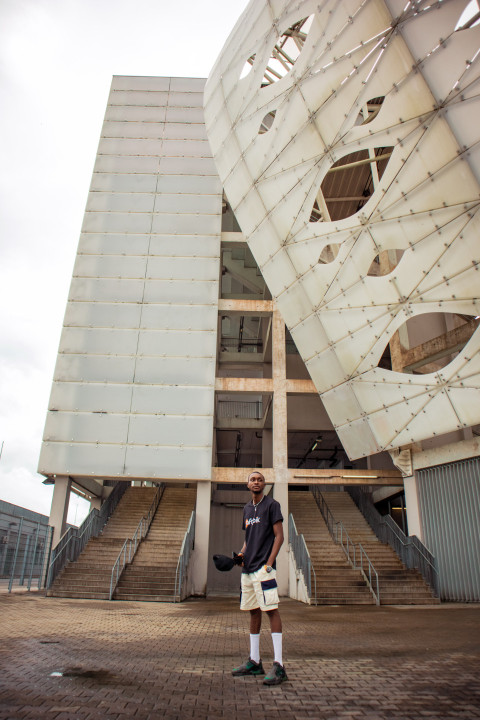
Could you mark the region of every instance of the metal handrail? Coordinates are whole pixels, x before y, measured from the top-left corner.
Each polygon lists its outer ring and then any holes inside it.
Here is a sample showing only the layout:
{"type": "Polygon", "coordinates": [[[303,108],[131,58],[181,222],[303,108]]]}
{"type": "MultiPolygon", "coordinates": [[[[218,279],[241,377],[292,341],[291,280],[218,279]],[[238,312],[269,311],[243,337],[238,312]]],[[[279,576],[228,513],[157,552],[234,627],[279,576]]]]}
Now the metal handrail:
{"type": "Polygon", "coordinates": [[[434,556],[415,535],[407,536],[390,515],[382,516],[375,507],[367,493],[359,488],[348,488],[348,492],[359,509],[380,541],[389,544],[408,569],[417,569],[421,574],[426,582],[433,590],[438,598],[439,593],[438,588],[438,571],[434,556]]]}
{"type": "Polygon", "coordinates": [[[195,534],[195,511],[192,511],[189,522],[188,528],[183,539],[176,570],[174,593],[174,602],[181,601],[183,600],[182,594],[184,587],[184,583],[188,568],[189,561],[194,548],[195,534]]]}
{"type": "Polygon", "coordinates": [[[113,595],[127,563],[130,563],[135,555],[141,542],[147,534],[166,485],[162,482],[159,486],[147,514],[142,517],[132,537],[126,539],[112,568],[109,593],[109,600],[112,600],[113,595]],[[127,546],[128,548],[128,561],[127,558],[127,546]]]}
{"type": "Polygon", "coordinates": [[[64,533],[56,547],[52,550],[50,563],[48,569],[46,587],[49,588],[55,579],[68,562],[74,562],[83,550],[91,537],[98,535],[105,525],[129,485],[125,482],[120,481],[114,488],[100,510],[92,509],[88,516],[78,528],[70,528],[64,533]]]}
{"type": "Polygon", "coordinates": [[[304,536],[298,533],[294,519],[290,512],[289,517],[288,531],[289,533],[289,542],[294,556],[297,569],[301,571],[303,575],[309,598],[312,599],[311,577],[313,573],[314,585],[314,594],[313,598],[316,603],[317,597],[317,588],[316,575],[304,536]]]}
{"type": "Polygon", "coordinates": [[[356,543],[352,540],[345,527],[341,521],[336,521],[325,500],[322,494],[316,486],[312,486],[311,491],[322,514],[332,537],[337,544],[340,544],[346,556],[348,561],[354,569],[360,570],[377,605],[380,605],[380,593],[378,573],[363,547],[360,543],[356,543]],[[364,570],[364,558],[368,573],[364,570]]]}

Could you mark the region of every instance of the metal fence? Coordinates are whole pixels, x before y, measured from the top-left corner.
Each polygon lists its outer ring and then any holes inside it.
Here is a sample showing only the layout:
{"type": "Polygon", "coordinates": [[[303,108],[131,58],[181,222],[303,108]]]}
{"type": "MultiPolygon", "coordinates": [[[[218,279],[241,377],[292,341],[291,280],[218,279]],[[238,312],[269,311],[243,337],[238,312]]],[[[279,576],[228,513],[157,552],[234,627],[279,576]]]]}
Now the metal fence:
{"type": "Polygon", "coordinates": [[[348,487],[348,492],[381,542],[389,544],[407,568],[412,569],[417,569],[438,597],[438,573],[434,556],[416,536],[407,536],[390,515],[382,516],[375,507],[369,495],[359,488],[348,487]]]}
{"type": "Polygon", "coordinates": [[[72,562],[76,560],[85,547],[90,538],[99,534],[105,525],[129,485],[129,482],[118,482],[102,506],[100,510],[93,509],[79,528],[69,528],[52,552],[48,573],[46,588],[50,587],[55,579],[68,562],[72,562]]]}
{"type": "Polygon", "coordinates": [[[34,587],[40,589],[44,587],[52,541],[53,529],[41,521],[2,512],[0,516],[0,584],[11,593],[13,586],[21,587],[29,591],[34,587]]]}
{"type": "Polygon", "coordinates": [[[316,602],[317,598],[317,591],[316,576],[305,540],[303,534],[298,534],[293,516],[290,512],[288,525],[289,541],[294,556],[297,569],[301,571],[303,575],[309,598],[316,602]],[[313,594],[312,596],[312,575],[314,583],[313,594]]]}
{"type": "Polygon", "coordinates": [[[180,552],[176,570],[174,596],[174,602],[185,599],[187,592],[186,583],[187,573],[190,559],[194,548],[195,532],[195,511],[192,511],[187,531],[185,534],[180,552]]]}

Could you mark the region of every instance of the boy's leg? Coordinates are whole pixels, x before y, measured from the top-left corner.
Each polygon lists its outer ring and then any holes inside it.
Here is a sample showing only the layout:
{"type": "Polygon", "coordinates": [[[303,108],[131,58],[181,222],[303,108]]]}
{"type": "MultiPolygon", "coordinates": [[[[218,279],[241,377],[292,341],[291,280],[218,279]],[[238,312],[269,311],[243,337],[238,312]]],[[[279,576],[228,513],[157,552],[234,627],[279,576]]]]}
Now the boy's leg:
{"type": "Polygon", "coordinates": [[[260,652],[259,648],[261,624],[262,620],[262,613],[259,607],[250,611],[250,657],[254,662],[259,663],[260,661],[260,652]]]}

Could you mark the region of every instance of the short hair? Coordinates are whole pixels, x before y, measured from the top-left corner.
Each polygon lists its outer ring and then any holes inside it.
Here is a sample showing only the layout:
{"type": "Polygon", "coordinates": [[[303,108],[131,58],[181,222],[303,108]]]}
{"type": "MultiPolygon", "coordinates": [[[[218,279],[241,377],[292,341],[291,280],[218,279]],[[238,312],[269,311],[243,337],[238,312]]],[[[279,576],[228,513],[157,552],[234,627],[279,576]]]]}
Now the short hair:
{"type": "Polygon", "coordinates": [[[247,483],[249,482],[251,475],[256,474],[260,475],[261,478],[266,482],[264,475],[258,470],[254,470],[250,472],[247,478],[247,483]]]}

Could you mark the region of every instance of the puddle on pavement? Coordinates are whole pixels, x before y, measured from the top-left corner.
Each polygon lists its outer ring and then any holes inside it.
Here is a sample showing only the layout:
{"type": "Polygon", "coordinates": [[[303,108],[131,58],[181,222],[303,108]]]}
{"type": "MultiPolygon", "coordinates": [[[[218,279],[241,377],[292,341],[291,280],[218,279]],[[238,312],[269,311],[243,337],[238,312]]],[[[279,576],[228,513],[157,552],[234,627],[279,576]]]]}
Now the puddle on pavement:
{"type": "Polygon", "coordinates": [[[60,677],[93,679],[96,683],[104,685],[118,683],[121,678],[106,670],[94,670],[77,667],[71,667],[73,668],[68,668],[62,671],[55,671],[50,673],[50,677],[60,677]]]}

